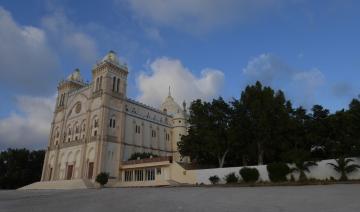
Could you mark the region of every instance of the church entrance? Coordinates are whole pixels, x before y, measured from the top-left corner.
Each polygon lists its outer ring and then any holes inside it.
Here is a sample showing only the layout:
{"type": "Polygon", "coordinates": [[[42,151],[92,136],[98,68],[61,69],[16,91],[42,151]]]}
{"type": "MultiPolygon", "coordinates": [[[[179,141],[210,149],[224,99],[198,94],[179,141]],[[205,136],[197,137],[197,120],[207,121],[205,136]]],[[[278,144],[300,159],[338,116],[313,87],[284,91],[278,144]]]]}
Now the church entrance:
{"type": "Polygon", "coordinates": [[[92,179],[93,176],[94,162],[89,162],[88,167],[88,179],[92,179]]]}
{"type": "Polygon", "coordinates": [[[68,165],[67,170],[67,174],[66,178],[67,180],[71,180],[73,172],[73,165],[68,165]]]}

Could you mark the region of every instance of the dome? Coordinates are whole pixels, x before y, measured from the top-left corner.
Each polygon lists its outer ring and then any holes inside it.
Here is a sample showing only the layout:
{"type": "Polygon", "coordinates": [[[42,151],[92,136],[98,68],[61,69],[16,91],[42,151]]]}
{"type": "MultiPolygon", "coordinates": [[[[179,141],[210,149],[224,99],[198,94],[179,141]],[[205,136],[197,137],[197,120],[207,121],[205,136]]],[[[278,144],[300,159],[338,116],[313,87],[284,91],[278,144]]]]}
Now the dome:
{"type": "Polygon", "coordinates": [[[80,71],[79,69],[75,69],[67,78],[67,80],[72,81],[83,82],[82,75],[81,77],[80,71]]]}
{"type": "Polygon", "coordinates": [[[169,88],[169,93],[165,100],[161,105],[160,109],[164,112],[165,112],[170,115],[174,115],[182,112],[182,108],[176,103],[171,95],[170,90],[169,88]]]}
{"type": "Polygon", "coordinates": [[[115,52],[111,50],[112,51],[108,51],[110,52],[106,55],[105,56],[102,60],[103,61],[101,62],[108,61],[117,65],[120,65],[120,62],[116,53],[115,52]]]}

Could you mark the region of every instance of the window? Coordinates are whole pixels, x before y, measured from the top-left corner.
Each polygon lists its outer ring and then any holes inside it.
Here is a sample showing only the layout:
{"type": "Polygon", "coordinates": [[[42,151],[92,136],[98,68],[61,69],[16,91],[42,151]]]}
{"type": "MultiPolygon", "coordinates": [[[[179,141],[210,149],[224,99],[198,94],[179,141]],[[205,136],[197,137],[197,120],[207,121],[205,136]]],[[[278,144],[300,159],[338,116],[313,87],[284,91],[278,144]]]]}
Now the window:
{"type": "Polygon", "coordinates": [[[124,174],[125,175],[125,179],[123,180],[128,181],[132,181],[132,179],[133,171],[131,170],[126,170],[124,174]]]}
{"type": "Polygon", "coordinates": [[[119,89],[120,79],[117,79],[116,92],[119,92],[119,89]]]}
{"type": "Polygon", "coordinates": [[[152,137],[156,137],[156,131],[154,130],[152,130],[152,137]]]}
{"type": "Polygon", "coordinates": [[[165,140],[169,141],[170,140],[170,136],[169,133],[166,133],[165,136],[165,140]]]}
{"type": "Polygon", "coordinates": [[[94,128],[97,128],[98,126],[98,120],[96,118],[94,121],[94,128]]]}
{"type": "Polygon", "coordinates": [[[94,131],[94,136],[97,136],[97,130],[94,131]]]}
{"type": "Polygon", "coordinates": [[[160,168],[156,168],[156,171],[157,175],[161,175],[161,168],[159,167],[160,168]]]}
{"type": "Polygon", "coordinates": [[[95,91],[97,91],[99,88],[99,78],[97,78],[96,81],[95,91]]]}
{"type": "Polygon", "coordinates": [[[110,120],[109,127],[111,128],[115,128],[116,124],[115,126],[115,118],[111,118],[110,120]]]}
{"type": "Polygon", "coordinates": [[[135,133],[140,134],[140,127],[141,126],[137,125],[135,127],[135,133]]]}
{"type": "Polygon", "coordinates": [[[100,76],[99,87],[100,90],[102,87],[102,78],[104,77],[100,76]]]}
{"type": "Polygon", "coordinates": [[[142,169],[138,169],[140,170],[135,170],[135,181],[143,181],[144,180],[143,177],[144,179],[144,174],[142,173],[144,173],[142,169]]]}
{"type": "Polygon", "coordinates": [[[147,168],[149,169],[145,169],[145,181],[150,181],[155,180],[155,168],[147,168]]]}
{"type": "Polygon", "coordinates": [[[115,91],[116,81],[116,77],[114,76],[113,78],[112,91],[115,91]]]}

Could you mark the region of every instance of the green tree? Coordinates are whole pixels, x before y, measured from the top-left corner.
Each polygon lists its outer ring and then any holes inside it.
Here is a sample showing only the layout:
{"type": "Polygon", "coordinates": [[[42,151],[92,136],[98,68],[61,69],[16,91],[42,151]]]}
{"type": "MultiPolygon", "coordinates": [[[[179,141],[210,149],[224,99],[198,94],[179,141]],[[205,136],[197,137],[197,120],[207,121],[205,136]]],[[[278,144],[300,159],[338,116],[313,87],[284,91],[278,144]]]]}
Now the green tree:
{"type": "Polygon", "coordinates": [[[340,180],[343,181],[349,180],[348,179],[347,174],[348,174],[357,170],[360,166],[356,164],[349,164],[354,161],[352,160],[354,159],[347,159],[343,157],[339,157],[341,158],[336,159],[336,164],[332,163],[327,163],[330,165],[334,168],[334,170],[341,174],[340,180]]]}
{"type": "Polygon", "coordinates": [[[188,135],[182,137],[182,139],[178,144],[179,150],[182,155],[187,155],[197,162],[211,163],[217,160],[218,167],[223,167],[226,161],[226,157],[232,148],[233,146],[233,140],[229,138],[229,126],[231,110],[230,105],[220,97],[215,99],[210,103],[199,100],[192,102],[190,109],[190,117],[189,119],[190,127],[188,135]]]}
{"type": "Polygon", "coordinates": [[[15,189],[32,183],[40,180],[42,171],[43,162],[45,154],[45,151],[41,150],[35,151],[31,151],[24,149],[9,149],[0,153],[0,189],[15,189]]]}
{"type": "Polygon", "coordinates": [[[242,92],[239,104],[242,108],[241,110],[244,115],[243,120],[248,123],[247,130],[251,133],[245,140],[251,139],[252,146],[255,146],[257,154],[257,164],[263,164],[267,159],[267,162],[274,160],[279,160],[278,156],[287,140],[285,136],[288,130],[289,116],[289,108],[290,102],[286,101],[285,97],[282,91],[275,92],[271,87],[263,87],[260,82],[256,82],[256,84],[251,86],[247,86],[243,92],[242,92]]]}

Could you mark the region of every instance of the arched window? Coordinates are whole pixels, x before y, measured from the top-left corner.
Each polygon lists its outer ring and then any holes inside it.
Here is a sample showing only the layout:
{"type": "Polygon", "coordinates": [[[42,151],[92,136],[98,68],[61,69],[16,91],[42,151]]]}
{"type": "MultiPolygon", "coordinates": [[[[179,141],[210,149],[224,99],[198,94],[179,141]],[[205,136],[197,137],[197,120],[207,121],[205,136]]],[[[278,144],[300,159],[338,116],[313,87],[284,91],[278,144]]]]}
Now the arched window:
{"type": "Polygon", "coordinates": [[[114,75],[113,80],[112,91],[115,91],[116,83],[116,78],[114,75]]]}
{"type": "Polygon", "coordinates": [[[96,79],[95,91],[97,91],[99,88],[99,78],[96,79]]]}
{"type": "Polygon", "coordinates": [[[97,128],[98,126],[98,119],[94,119],[94,128],[97,128]]]}
{"type": "Polygon", "coordinates": [[[119,92],[120,79],[119,78],[117,79],[116,92],[119,92]]]}
{"type": "Polygon", "coordinates": [[[99,89],[103,88],[102,87],[102,78],[104,77],[100,76],[99,85],[99,89]]]}
{"type": "Polygon", "coordinates": [[[116,122],[115,124],[115,117],[114,115],[111,119],[110,117],[109,126],[111,128],[115,128],[116,124],[115,126],[116,122]]]}

